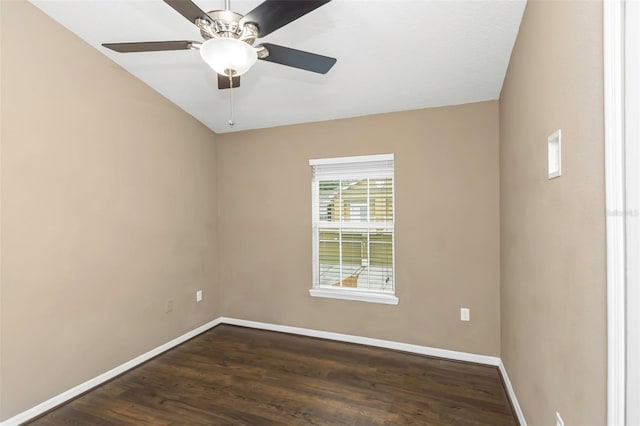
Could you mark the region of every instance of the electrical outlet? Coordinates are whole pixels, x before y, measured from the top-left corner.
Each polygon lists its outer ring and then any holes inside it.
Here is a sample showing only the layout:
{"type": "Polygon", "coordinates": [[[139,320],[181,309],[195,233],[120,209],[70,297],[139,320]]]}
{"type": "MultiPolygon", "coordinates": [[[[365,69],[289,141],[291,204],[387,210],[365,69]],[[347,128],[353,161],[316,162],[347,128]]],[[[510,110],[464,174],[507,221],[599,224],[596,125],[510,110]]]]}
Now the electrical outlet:
{"type": "Polygon", "coordinates": [[[198,302],[202,301],[202,290],[198,290],[197,292],[196,290],[196,302],[198,302]]]}
{"type": "Polygon", "coordinates": [[[564,426],[564,423],[559,413],[557,411],[556,414],[556,426],[564,426]]]}
{"type": "Polygon", "coordinates": [[[461,321],[470,321],[470,309],[468,308],[461,308],[460,311],[460,317],[461,321]]]}
{"type": "Polygon", "coordinates": [[[167,302],[166,309],[166,313],[169,313],[173,311],[173,302],[172,300],[168,300],[167,302]]]}

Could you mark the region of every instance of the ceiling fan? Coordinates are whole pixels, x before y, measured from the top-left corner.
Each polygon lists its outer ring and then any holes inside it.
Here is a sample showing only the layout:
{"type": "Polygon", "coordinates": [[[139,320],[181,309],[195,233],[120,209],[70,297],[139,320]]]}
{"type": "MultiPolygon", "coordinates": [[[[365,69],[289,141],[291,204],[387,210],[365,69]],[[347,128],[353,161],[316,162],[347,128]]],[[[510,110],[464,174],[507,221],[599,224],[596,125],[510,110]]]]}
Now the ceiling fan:
{"type": "Polygon", "coordinates": [[[230,10],[229,0],[225,0],[225,10],[217,10],[206,13],[190,0],[163,0],[170,6],[200,29],[204,42],[183,40],[179,41],[163,41],[120,43],[103,43],[104,47],[123,53],[158,51],[199,49],[203,59],[218,75],[218,89],[238,88],[240,84],[240,76],[249,70],[258,59],[322,74],[327,73],[338,60],[333,58],[269,43],[263,43],[253,47],[256,38],[261,38],[320,7],[331,0],[266,0],[244,16],[230,10]]]}

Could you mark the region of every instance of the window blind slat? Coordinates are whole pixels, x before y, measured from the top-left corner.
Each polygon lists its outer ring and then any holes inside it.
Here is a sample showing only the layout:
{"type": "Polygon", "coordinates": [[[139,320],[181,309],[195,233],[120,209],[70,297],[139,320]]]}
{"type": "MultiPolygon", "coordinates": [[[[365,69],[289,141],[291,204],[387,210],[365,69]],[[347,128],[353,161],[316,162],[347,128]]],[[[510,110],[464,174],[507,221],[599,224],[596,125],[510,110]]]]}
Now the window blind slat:
{"type": "Polygon", "coordinates": [[[383,164],[370,164],[369,167],[345,167],[345,165],[327,166],[318,166],[314,167],[314,178],[319,179],[348,179],[371,178],[388,178],[393,177],[393,164],[389,165],[383,164]]]}

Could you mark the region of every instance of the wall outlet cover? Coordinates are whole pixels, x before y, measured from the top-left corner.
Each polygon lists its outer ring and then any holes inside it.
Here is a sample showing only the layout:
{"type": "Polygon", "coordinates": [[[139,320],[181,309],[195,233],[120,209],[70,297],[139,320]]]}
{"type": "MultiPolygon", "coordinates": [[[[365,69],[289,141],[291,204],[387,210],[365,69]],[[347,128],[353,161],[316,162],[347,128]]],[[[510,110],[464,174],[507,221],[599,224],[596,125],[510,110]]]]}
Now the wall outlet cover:
{"type": "Polygon", "coordinates": [[[202,300],[202,290],[198,290],[196,293],[196,301],[199,302],[202,300]]]}

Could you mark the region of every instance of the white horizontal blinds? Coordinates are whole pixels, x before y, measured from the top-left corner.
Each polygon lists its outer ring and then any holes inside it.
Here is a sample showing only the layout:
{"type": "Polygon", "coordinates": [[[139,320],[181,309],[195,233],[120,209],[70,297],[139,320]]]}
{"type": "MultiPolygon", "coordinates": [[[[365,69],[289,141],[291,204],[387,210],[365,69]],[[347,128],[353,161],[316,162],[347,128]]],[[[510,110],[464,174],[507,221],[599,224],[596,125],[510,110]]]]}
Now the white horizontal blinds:
{"type": "Polygon", "coordinates": [[[334,159],[312,160],[314,197],[313,209],[314,231],[314,273],[316,286],[394,293],[394,277],[393,270],[394,242],[393,155],[354,157],[334,159]]]}
{"type": "Polygon", "coordinates": [[[374,177],[393,177],[394,165],[394,161],[393,154],[385,154],[381,155],[377,155],[353,157],[345,157],[324,159],[310,160],[310,164],[313,168],[314,176],[320,179],[340,179],[374,177]]]}

